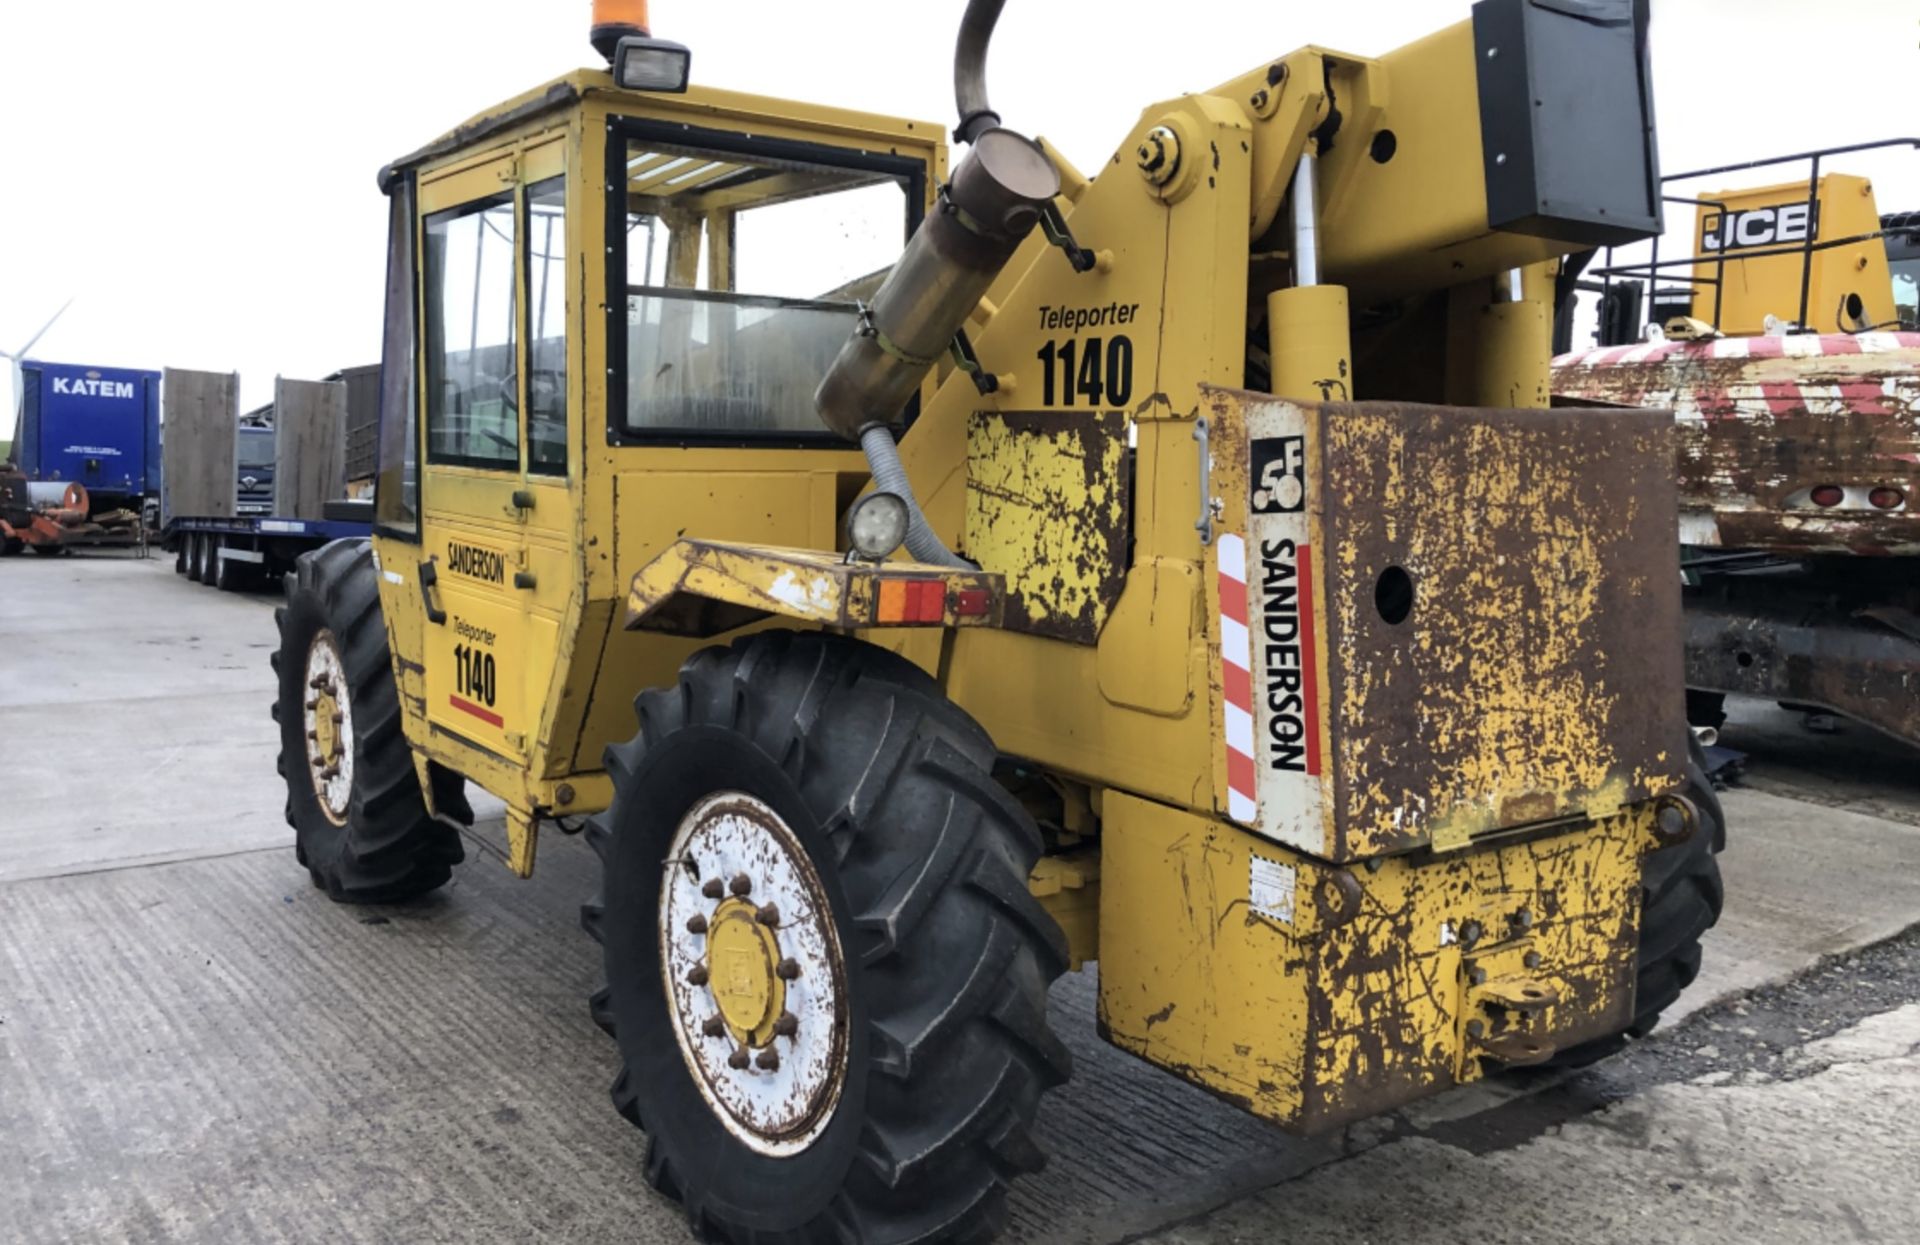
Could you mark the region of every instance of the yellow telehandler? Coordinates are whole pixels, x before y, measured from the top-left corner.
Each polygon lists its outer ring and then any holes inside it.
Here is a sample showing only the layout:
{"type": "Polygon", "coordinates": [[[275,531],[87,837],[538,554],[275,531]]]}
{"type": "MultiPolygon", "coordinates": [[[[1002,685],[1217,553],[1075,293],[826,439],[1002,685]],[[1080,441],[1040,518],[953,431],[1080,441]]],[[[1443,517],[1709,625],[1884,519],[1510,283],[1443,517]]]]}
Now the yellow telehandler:
{"type": "Polygon", "coordinates": [[[1096,961],[1104,1038],[1285,1128],[1318,1132],[1514,1065],[1591,1060],[1646,1029],[1692,978],[1719,903],[1720,814],[1682,721],[1668,414],[1547,410],[1553,262],[1571,251],[1648,236],[1660,226],[1642,0],[1480,0],[1468,19],[1378,58],[1305,47],[1208,91],[1151,104],[1094,171],[1004,125],[987,100],[984,63],[1002,0],[969,0],[956,51],[958,167],[939,125],[689,85],[689,50],[650,34],[643,3],[600,0],[593,41],[608,61],[508,100],[381,171],[391,215],[375,536],[309,554],[288,581],[276,663],[289,819],[313,882],[342,902],[397,902],[444,884],[461,858],[468,782],[504,800],[510,867],[531,874],[541,828],[581,829],[604,868],[582,923],[603,945],[607,983],[591,1010],[620,1048],[613,1101],[649,1138],[645,1176],[705,1235],[738,1242],[984,1240],[1004,1223],[1009,1183],[1044,1162],[1030,1131],[1041,1095],[1070,1072],[1045,1010],[1051,980],[1096,961]]]}

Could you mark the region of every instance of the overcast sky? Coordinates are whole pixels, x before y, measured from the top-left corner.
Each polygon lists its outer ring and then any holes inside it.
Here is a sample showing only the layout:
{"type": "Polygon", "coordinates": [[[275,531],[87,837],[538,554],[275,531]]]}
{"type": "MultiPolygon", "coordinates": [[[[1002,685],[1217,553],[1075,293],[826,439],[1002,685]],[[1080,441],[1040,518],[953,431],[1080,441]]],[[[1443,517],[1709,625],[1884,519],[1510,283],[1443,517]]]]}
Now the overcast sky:
{"type": "MultiPolygon", "coordinates": [[[[309,378],[377,358],[385,225],[377,167],[495,102],[590,61],[588,0],[334,0],[304,4],[249,0],[0,1],[0,348],[15,349],[69,296],[75,305],[34,350],[39,357],[104,365],[239,370],[245,406],[269,400],[274,374],[309,378]]],[[[1655,0],[1654,55],[1662,161],[1671,170],[1920,131],[1920,2],[1904,0],[1655,0]]],[[[992,58],[992,97],[1011,125],[1048,136],[1085,169],[1103,161],[1146,103],[1213,85],[1308,42],[1369,56],[1467,16],[1467,0],[1351,0],[1339,5],[1260,0],[1009,0],[992,58]]],[[[696,82],[951,123],[950,45],[965,0],[652,0],[655,33],[691,45],[696,82]]],[[[1848,168],[1875,176],[1882,209],[1920,208],[1920,154],[1849,161],[1848,168]]],[[[11,376],[0,370],[0,411],[12,411],[11,376]]]]}

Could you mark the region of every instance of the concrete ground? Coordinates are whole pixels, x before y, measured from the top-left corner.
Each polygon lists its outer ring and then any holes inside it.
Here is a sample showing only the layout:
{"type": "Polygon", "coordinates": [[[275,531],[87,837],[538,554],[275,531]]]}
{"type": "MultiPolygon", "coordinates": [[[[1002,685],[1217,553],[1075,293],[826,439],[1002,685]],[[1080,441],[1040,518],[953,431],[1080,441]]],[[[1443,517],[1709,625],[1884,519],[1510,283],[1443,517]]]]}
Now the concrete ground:
{"type": "MultiPolygon", "coordinates": [[[[0,562],[0,1173],[0,1241],[687,1240],[680,1216],[638,1180],[642,1140],[606,1104],[614,1051],[585,1014],[599,958],[575,918],[594,881],[590,855],[576,839],[548,842],[535,880],[515,882],[493,857],[501,827],[485,818],[451,887],[416,906],[358,910],[326,903],[292,860],[268,714],[272,597],[223,595],[173,576],[170,562],[86,556],[0,562]]],[[[1313,1143],[1291,1139],[1097,1041],[1088,973],[1055,987],[1052,1019],[1077,1058],[1074,1082],[1045,1101],[1039,1128],[1054,1162],[1017,1191],[1009,1239],[1024,1241],[1711,1241],[1909,1240],[1920,1203],[1920,936],[1901,934],[1920,918],[1920,766],[1911,752],[1855,729],[1810,736],[1784,711],[1739,704],[1725,741],[1753,754],[1746,787],[1728,793],[1727,915],[1710,938],[1704,976],[1658,1037],[1582,1075],[1482,1085],[1313,1143]]]]}

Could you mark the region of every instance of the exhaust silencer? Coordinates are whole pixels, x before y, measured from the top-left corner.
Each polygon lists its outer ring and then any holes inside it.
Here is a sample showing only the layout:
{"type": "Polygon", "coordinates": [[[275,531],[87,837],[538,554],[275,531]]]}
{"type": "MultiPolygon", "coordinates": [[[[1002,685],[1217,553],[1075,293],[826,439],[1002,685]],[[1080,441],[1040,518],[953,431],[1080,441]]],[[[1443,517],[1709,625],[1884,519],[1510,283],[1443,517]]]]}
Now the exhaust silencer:
{"type": "Polygon", "coordinates": [[[1059,173],[1035,141],[997,126],[979,134],[970,153],[942,190],[936,210],[921,224],[817,390],[814,401],[824,422],[838,434],[857,442],[865,429],[894,424],[929,370],[945,352],[982,297],[1039,220],[1042,209],[1061,191],[1059,173]]]}

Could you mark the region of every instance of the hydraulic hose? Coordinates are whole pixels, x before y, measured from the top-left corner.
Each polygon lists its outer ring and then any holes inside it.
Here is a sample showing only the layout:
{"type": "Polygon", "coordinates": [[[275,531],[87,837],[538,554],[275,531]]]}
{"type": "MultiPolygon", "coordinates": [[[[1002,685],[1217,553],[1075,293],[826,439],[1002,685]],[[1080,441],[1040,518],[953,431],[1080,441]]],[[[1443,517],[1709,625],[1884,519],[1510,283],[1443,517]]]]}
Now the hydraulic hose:
{"type": "Polygon", "coordinates": [[[987,54],[995,26],[1006,0],[971,0],[962,19],[955,55],[955,89],[959,123],[954,135],[958,141],[971,145],[986,130],[1000,125],[1001,117],[989,105],[985,74],[987,54]]]}
{"type": "Polygon", "coordinates": [[[905,503],[909,520],[905,546],[915,560],[923,563],[965,569],[977,569],[974,565],[950,551],[926,521],[916,499],[892,434],[886,426],[876,424],[865,429],[860,436],[860,443],[869,464],[876,491],[893,493],[905,503]]]}

